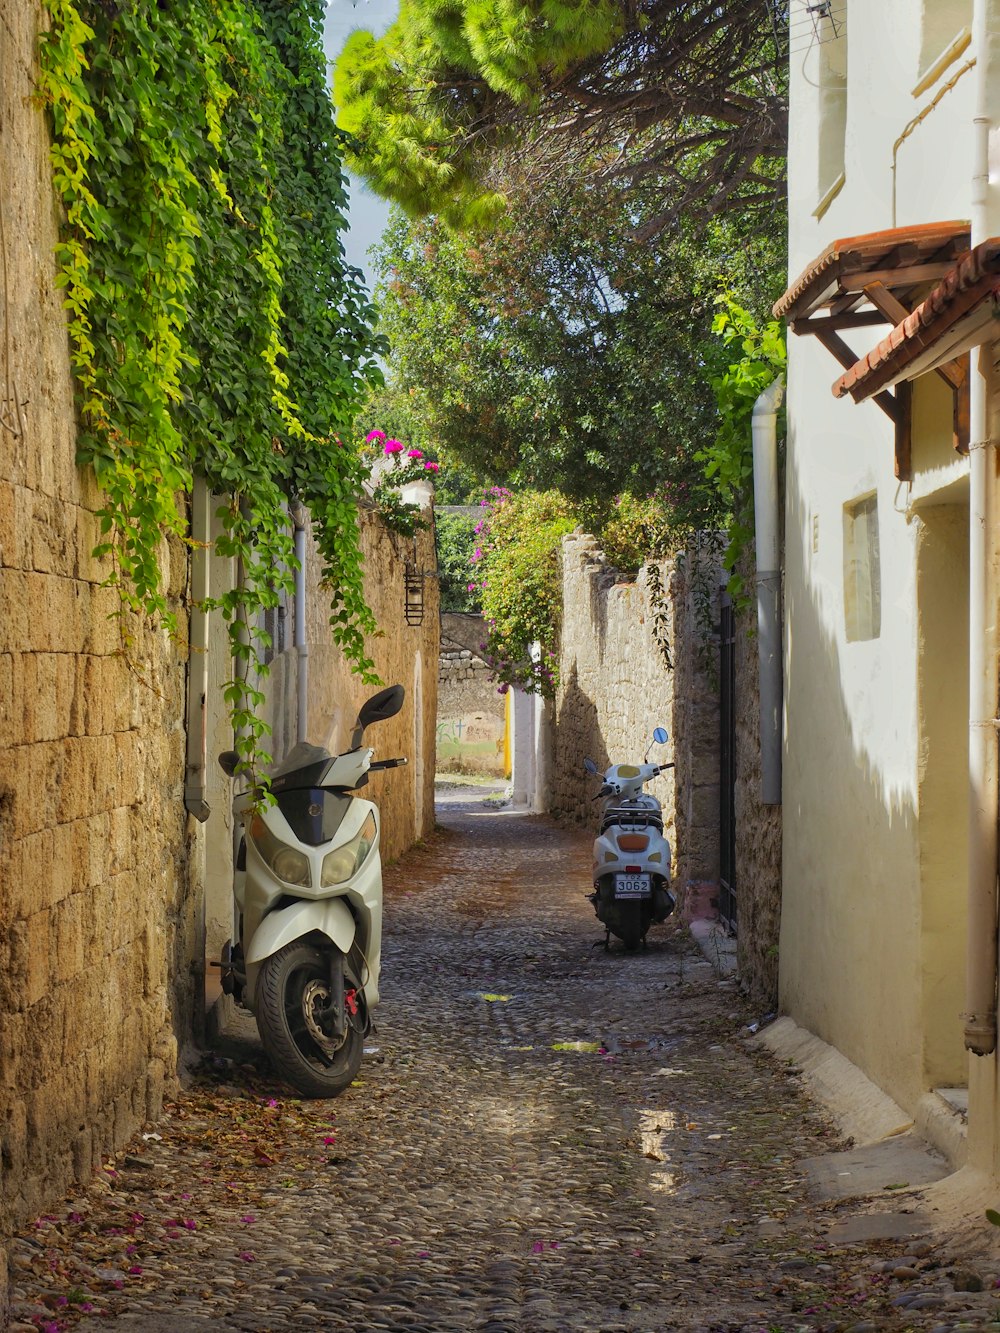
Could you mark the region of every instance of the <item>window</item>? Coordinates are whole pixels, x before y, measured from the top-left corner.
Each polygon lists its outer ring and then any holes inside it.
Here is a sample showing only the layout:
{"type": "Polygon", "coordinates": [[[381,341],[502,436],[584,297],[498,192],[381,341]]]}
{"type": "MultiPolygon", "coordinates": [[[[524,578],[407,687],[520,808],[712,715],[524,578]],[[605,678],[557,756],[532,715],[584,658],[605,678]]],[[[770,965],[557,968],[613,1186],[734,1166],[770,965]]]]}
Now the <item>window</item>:
{"type": "Polygon", "coordinates": [[[972,0],[924,0],[922,11],[920,66],[917,84],[913,91],[915,97],[932,85],[946,68],[962,53],[971,42],[972,0]]]}
{"type": "Polygon", "coordinates": [[[877,494],[872,494],[844,507],[844,548],[843,553],[846,638],[849,642],[876,639],[880,635],[881,612],[879,537],[877,494]]]}
{"type": "Polygon", "coordinates": [[[817,157],[818,167],[818,216],[843,184],[845,169],[845,142],[847,123],[848,83],[847,3],[831,0],[830,4],[817,6],[812,13],[819,55],[818,110],[819,137],[817,157]]]}

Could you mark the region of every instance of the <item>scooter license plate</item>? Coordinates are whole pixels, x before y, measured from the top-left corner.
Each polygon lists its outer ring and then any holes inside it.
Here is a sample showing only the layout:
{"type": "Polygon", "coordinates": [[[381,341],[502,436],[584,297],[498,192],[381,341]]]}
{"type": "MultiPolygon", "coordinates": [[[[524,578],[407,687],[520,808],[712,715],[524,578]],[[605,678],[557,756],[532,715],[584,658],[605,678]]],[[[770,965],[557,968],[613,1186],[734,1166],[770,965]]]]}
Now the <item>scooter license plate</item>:
{"type": "Polygon", "coordinates": [[[645,898],[651,896],[651,878],[649,874],[625,874],[619,873],[614,876],[614,895],[616,900],[645,898]]]}

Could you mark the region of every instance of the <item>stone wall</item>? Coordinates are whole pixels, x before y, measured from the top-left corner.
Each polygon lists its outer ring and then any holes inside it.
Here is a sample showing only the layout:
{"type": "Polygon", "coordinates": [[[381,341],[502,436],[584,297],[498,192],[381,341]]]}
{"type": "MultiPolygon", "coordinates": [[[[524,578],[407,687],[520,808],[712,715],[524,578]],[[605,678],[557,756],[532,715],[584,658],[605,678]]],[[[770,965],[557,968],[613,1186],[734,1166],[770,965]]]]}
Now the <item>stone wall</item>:
{"type": "Polygon", "coordinates": [[[583,771],[583,758],[589,755],[602,770],[611,762],[639,762],[649,746],[654,726],[664,725],[672,738],[667,747],[653,747],[649,758],[675,759],[677,769],[656,779],[649,789],[662,802],[665,827],[674,849],[675,884],[718,877],[718,697],[692,605],[690,579],[679,578],[671,563],[658,565],[666,597],[664,628],[675,669],[669,669],[653,636],[655,608],[647,570],[633,582],[625,582],[604,559],[593,537],[576,532],[563,541],[563,618],[560,655],[560,685],[554,709],[550,802],[552,812],[589,825],[594,820],[594,781],[583,771]]]}
{"type": "MultiPolygon", "coordinates": [[[[209,889],[221,905],[213,915],[220,930],[231,898],[230,790],[214,758],[232,743],[221,695],[231,667],[218,621],[210,636],[204,722],[209,823],[199,825],[185,813],[187,672],[188,596],[192,571],[186,545],[164,543],[162,561],[178,635],[138,630],[128,657],[122,651],[109,565],[90,556],[99,538],[100,496],[92,475],[75,463],[75,409],[64,315],[52,260],[57,236],[45,117],[32,100],[39,7],[24,0],[0,0],[0,201],[3,243],[0,294],[6,336],[0,338],[0,703],[0,1233],[88,1177],[147,1120],[155,1119],[177,1070],[178,1050],[201,1028],[209,889]]],[[[407,754],[409,767],[372,776],[370,791],[383,809],[383,851],[390,859],[433,826],[433,763],[438,647],[437,582],[427,579],[424,623],[410,628],[404,618],[403,570],[413,544],[397,542],[368,514],[363,518],[366,588],[382,632],[369,645],[381,678],[407,686],[407,704],[399,718],[372,728],[368,739],[382,756],[407,754]]],[[[369,692],[332,648],[314,554],[310,555],[313,708],[333,698],[353,715],[369,692]]],[[[418,537],[417,565],[434,570],[433,534],[418,537]]],[[[233,585],[231,563],[215,557],[220,592],[233,585]]]]}
{"type": "MultiPolygon", "coordinates": [[[[755,604],[736,616],[736,786],[735,791],[737,935],[737,961],[742,986],[763,1012],[776,1008],[778,992],[778,949],[781,903],[782,806],[760,803],[761,762],[759,714],[759,670],[755,604]]],[[[749,555],[740,569],[746,587],[753,587],[753,563],[749,555]]]]}
{"type": "Polygon", "coordinates": [[[479,773],[501,778],[507,774],[505,739],[507,732],[506,696],[499,693],[489,667],[476,651],[485,636],[482,617],[451,613],[441,617],[442,648],[438,676],[437,766],[438,772],[479,773]]]}
{"type": "MultiPolygon", "coordinates": [[[[194,989],[191,963],[198,939],[195,903],[185,874],[188,828],[183,806],[185,672],[180,652],[166,634],[139,634],[131,667],[123,655],[115,619],[116,593],[102,585],[110,569],[89,555],[98,538],[99,492],[75,464],[74,402],[61,297],[54,284],[53,251],[57,238],[44,115],[32,101],[39,7],[24,0],[0,0],[0,194],[5,252],[0,278],[5,328],[0,436],[0,978],[0,1223],[26,1215],[99,1166],[100,1159],[160,1109],[165,1084],[174,1072],[178,1035],[190,1030],[194,989]]],[[[177,607],[187,579],[187,561],[180,545],[167,550],[170,596],[177,607]]]]}
{"type": "MultiPolygon", "coordinates": [[[[685,883],[717,886],[720,872],[720,706],[717,632],[721,575],[718,543],[710,536],[683,553],[674,563],[666,583],[670,596],[672,627],[671,645],[674,670],[673,755],[677,764],[676,826],[678,878],[685,883]]],[[[711,891],[702,895],[711,899],[711,891]]]]}
{"type": "MultiPolygon", "coordinates": [[[[371,512],[361,515],[366,594],[381,632],[367,642],[378,676],[388,684],[403,684],[407,698],[398,717],[371,726],[364,741],[376,749],[376,757],[407,756],[407,767],[373,774],[363,795],[380,805],[382,858],[392,860],[434,827],[434,747],[437,710],[437,682],[439,647],[439,607],[436,578],[425,579],[423,622],[410,626],[405,619],[404,562],[413,555],[413,541],[396,538],[371,512]]],[[[320,596],[310,596],[307,609],[307,636],[310,647],[310,713],[318,718],[340,712],[345,722],[353,722],[361,703],[379,687],[364,685],[330,640],[327,602],[320,596]]],[[[416,540],[417,568],[432,571],[436,568],[433,528],[418,533],[416,540]]],[[[308,587],[319,588],[319,564],[315,549],[310,544],[306,567],[308,587]]]]}

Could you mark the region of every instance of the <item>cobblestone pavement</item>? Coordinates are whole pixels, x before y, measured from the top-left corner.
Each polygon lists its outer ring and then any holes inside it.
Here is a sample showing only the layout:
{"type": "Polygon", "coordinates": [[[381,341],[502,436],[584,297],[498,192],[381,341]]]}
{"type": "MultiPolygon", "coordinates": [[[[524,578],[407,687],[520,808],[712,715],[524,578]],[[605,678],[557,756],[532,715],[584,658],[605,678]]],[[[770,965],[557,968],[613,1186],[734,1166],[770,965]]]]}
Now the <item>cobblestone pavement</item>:
{"type": "Polygon", "coordinates": [[[633,955],[591,947],[602,938],[588,902],[589,840],[584,833],[490,807],[479,797],[441,807],[442,830],[388,873],[383,1003],[359,1084],[335,1102],[299,1102],[273,1079],[256,1044],[238,1041],[205,1058],[165,1116],[107,1166],[106,1177],[21,1233],[11,1245],[13,1329],[181,1333],[191,1330],[479,1330],[490,1333],[560,1330],[841,1330],[982,1328],[998,1309],[991,1271],[960,1268],[940,1241],[833,1244],[828,1233],[844,1206],[809,1201],[796,1162],[838,1147],[832,1130],[803,1099],[794,1076],[751,1047],[737,989],[719,980],[679,925],[657,929],[647,950],[633,955]]]}

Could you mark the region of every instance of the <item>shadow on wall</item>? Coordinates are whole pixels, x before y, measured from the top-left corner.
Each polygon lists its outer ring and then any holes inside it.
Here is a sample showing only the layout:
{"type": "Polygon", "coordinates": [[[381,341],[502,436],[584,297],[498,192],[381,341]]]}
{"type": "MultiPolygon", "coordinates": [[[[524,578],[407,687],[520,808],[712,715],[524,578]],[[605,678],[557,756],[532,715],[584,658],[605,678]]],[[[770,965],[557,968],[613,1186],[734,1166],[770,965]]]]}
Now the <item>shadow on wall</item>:
{"type": "Polygon", "coordinates": [[[554,785],[558,784],[559,800],[554,812],[584,825],[593,821],[596,807],[593,798],[598,788],[596,780],[584,770],[583,759],[591,757],[602,773],[612,762],[606,747],[596,704],[580,686],[575,662],[567,677],[562,680],[554,734],[554,785]]]}
{"type": "MultiPolygon", "coordinates": [[[[779,946],[782,874],[782,806],[761,803],[760,678],[756,605],[750,606],[735,617],[735,731],[734,836],[735,888],[738,916],[737,955],[740,976],[751,1000],[765,1013],[777,1008],[779,985],[779,946]]],[[[755,569],[752,549],[737,568],[745,587],[754,587],[755,569]]]]}
{"type": "Polygon", "coordinates": [[[882,626],[878,637],[842,644],[832,625],[844,612],[838,588],[813,565],[812,514],[797,473],[797,452],[790,448],[787,525],[792,538],[787,547],[784,814],[784,879],[780,943],[780,1004],[798,1023],[836,1046],[909,1111],[926,1088],[966,1079],[960,1012],[964,1001],[965,810],[957,821],[922,777],[937,765],[961,772],[966,742],[965,730],[948,724],[942,711],[949,703],[941,665],[950,661],[950,676],[964,690],[966,645],[956,627],[963,619],[967,585],[946,585],[940,571],[965,540],[944,506],[882,516],[883,524],[921,524],[912,547],[904,533],[887,533],[882,545],[882,626]],[[919,649],[905,622],[912,573],[897,562],[911,560],[915,548],[919,649]],[[889,602],[887,579],[899,583],[898,598],[889,602]],[[915,683],[919,707],[907,711],[915,683]],[[883,557],[891,549],[896,566],[883,557]]]}

